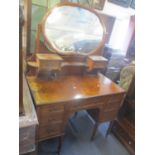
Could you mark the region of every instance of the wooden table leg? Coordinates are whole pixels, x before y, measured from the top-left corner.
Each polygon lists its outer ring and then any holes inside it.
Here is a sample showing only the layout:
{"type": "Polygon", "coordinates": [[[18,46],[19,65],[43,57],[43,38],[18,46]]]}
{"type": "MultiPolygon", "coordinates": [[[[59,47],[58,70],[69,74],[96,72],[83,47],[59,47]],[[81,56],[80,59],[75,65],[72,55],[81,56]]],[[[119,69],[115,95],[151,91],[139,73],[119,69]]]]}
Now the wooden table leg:
{"type": "Polygon", "coordinates": [[[78,133],[78,130],[75,125],[72,119],[73,119],[72,117],[70,120],[69,118],[69,123],[70,127],[74,130],[74,132],[78,133]]]}
{"type": "Polygon", "coordinates": [[[94,138],[96,134],[96,133],[99,123],[95,123],[93,130],[93,132],[91,137],[91,141],[95,139],[94,138]]]}
{"type": "Polygon", "coordinates": [[[61,153],[62,144],[64,139],[64,136],[60,136],[59,139],[58,151],[58,155],[62,154],[61,153]]]}
{"type": "Polygon", "coordinates": [[[110,133],[114,123],[114,121],[111,121],[108,129],[105,136],[107,139],[108,134],[110,133]]]}

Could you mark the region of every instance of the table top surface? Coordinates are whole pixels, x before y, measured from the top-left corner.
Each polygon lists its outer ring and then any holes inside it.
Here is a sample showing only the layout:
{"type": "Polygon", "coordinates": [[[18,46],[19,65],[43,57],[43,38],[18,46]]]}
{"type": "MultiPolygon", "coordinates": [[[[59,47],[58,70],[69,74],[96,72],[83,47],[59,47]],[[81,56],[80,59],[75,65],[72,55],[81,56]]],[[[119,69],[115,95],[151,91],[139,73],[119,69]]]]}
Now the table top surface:
{"type": "Polygon", "coordinates": [[[62,102],[88,98],[102,96],[107,95],[120,93],[124,93],[125,92],[121,87],[110,80],[103,75],[99,74],[95,76],[90,75],[80,76],[68,76],[60,77],[55,79],[47,80],[42,80],[37,78],[33,76],[27,76],[27,80],[33,96],[35,101],[35,104],[38,105],[52,104],[53,103],[62,102]]]}

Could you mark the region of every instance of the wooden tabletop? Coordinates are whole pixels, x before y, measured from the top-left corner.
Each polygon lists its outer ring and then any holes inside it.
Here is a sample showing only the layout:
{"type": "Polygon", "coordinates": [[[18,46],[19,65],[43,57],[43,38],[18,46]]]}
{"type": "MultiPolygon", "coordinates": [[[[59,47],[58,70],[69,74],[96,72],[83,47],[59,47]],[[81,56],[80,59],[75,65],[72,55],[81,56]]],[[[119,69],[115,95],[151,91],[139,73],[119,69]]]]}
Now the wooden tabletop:
{"type": "Polygon", "coordinates": [[[58,102],[71,101],[77,99],[83,99],[93,97],[113,94],[122,93],[125,91],[116,84],[101,74],[100,74],[96,76],[89,76],[91,75],[83,76],[70,76],[60,77],[56,79],[50,80],[42,80],[37,78],[33,76],[27,76],[27,79],[34,98],[35,100],[36,105],[40,105],[56,103],[58,102]]]}

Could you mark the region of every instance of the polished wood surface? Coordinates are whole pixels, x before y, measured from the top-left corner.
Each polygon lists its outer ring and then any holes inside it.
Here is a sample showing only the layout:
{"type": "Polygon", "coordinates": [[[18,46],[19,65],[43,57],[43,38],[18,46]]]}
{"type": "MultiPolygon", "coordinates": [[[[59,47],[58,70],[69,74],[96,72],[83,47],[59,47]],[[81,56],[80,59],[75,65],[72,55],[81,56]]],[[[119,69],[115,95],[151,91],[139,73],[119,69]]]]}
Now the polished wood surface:
{"type": "MultiPolygon", "coordinates": [[[[65,128],[68,121],[71,116],[76,112],[83,110],[91,110],[95,109],[98,111],[96,119],[97,123],[98,124],[105,121],[109,121],[115,119],[120,108],[123,100],[125,96],[125,91],[117,85],[107,78],[101,74],[93,75],[75,76],[61,76],[51,80],[42,80],[36,77],[32,76],[27,76],[27,80],[34,100],[39,121],[39,126],[37,132],[37,141],[40,141],[64,135],[65,128]]],[[[95,135],[95,129],[93,132],[93,138],[95,135]]]]}
{"type": "Polygon", "coordinates": [[[65,101],[69,101],[79,99],[88,98],[97,96],[101,96],[109,94],[121,93],[125,91],[113,82],[104,76],[100,74],[96,76],[70,76],[60,77],[53,80],[47,80],[45,81],[32,76],[28,77],[27,78],[36,103],[38,105],[43,105],[48,104],[65,101]]]}
{"type": "Polygon", "coordinates": [[[35,75],[39,77],[41,72],[44,71],[48,72],[50,76],[52,71],[58,71],[56,72],[60,75],[83,75],[83,73],[90,73],[95,71],[96,70],[101,71],[105,69],[107,64],[107,59],[102,56],[88,56],[87,58],[77,57],[73,56],[75,57],[70,56],[68,57],[59,56],[58,54],[40,53],[41,54],[35,54],[27,63],[29,67],[28,72],[33,69],[35,70],[33,74],[32,72],[31,75],[35,75]]]}

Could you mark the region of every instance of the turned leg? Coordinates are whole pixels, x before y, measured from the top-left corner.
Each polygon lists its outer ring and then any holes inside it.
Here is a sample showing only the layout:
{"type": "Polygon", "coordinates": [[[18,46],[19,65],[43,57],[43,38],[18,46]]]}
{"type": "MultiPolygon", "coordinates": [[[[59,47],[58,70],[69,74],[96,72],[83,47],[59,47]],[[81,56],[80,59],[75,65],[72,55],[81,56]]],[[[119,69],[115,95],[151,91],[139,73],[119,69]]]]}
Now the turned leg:
{"type": "Polygon", "coordinates": [[[99,123],[95,123],[93,130],[93,132],[91,137],[91,141],[95,139],[94,138],[96,134],[96,133],[99,123]]]}

